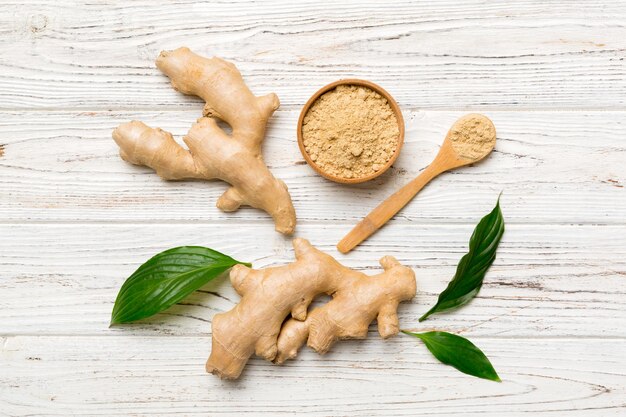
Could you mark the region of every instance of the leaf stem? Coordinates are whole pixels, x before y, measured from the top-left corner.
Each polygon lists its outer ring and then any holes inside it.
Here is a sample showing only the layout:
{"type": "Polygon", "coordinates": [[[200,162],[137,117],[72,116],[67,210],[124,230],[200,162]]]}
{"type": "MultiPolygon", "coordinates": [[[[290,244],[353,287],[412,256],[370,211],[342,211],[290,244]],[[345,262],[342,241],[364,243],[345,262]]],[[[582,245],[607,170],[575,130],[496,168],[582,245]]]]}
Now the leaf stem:
{"type": "Polygon", "coordinates": [[[434,309],[435,311],[436,306],[434,306],[429,310],[422,316],[418,319],[418,322],[422,322],[428,318],[432,313],[433,315],[434,309]]]}

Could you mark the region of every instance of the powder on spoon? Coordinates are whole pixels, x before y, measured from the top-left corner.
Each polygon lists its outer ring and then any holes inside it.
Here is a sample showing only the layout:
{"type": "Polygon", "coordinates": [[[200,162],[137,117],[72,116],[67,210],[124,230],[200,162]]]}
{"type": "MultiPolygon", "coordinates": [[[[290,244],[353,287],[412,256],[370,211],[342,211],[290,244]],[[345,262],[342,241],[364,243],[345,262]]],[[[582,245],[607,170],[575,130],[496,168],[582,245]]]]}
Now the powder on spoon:
{"type": "Polygon", "coordinates": [[[462,158],[470,160],[476,160],[480,159],[490,152],[495,145],[496,138],[494,125],[487,118],[481,115],[471,114],[460,119],[455,123],[450,132],[450,139],[455,152],[462,158]]]}
{"type": "Polygon", "coordinates": [[[375,173],[384,167],[393,156],[398,145],[399,135],[398,121],[388,101],[378,93],[369,88],[355,85],[341,85],[319,97],[308,110],[303,120],[302,131],[303,145],[311,160],[323,171],[333,176],[350,179],[364,177],[375,173]]]}

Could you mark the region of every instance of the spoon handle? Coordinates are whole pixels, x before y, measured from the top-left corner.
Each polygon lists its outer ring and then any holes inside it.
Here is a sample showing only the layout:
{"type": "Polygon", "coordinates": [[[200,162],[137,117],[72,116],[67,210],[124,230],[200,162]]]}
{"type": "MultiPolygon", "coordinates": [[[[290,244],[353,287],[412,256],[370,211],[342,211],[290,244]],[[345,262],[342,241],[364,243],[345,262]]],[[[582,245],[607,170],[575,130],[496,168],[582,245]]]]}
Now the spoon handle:
{"type": "Polygon", "coordinates": [[[385,200],[374,209],[349,232],[337,245],[338,250],[343,253],[347,253],[358,245],[381,227],[407,204],[411,201],[416,194],[431,180],[448,169],[442,169],[440,164],[432,163],[418,176],[385,200]]]}

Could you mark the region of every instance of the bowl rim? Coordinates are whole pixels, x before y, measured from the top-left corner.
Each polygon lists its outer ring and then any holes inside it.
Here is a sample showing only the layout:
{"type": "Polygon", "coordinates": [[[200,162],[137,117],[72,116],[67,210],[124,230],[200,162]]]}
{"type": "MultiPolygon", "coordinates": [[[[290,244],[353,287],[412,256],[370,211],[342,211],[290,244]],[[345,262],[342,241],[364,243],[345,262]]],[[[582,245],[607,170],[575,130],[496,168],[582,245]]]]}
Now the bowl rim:
{"type": "Polygon", "coordinates": [[[338,183],[351,184],[356,184],[369,181],[381,175],[391,167],[398,157],[404,142],[405,130],[405,125],[401,110],[394,98],[382,87],[370,81],[361,79],[349,78],[335,81],[322,87],[313,94],[305,104],[301,111],[297,124],[297,137],[298,145],[303,156],[308,165],[312,167],[316,172],[325,178],[338,183]],[[304,147],[303,142],[302,127],[304,118],[311,106],[321,95],[334,89],[341,85],[353,85],[362,86],[370,89],[385,97],[396,117],[399,129],[398,142],[396,147],[394,153],[386,164],[378,171],[363,177],[355,178],[346,178],[335,176],[324,171],[315,164],[310,158],[304,147]]]}

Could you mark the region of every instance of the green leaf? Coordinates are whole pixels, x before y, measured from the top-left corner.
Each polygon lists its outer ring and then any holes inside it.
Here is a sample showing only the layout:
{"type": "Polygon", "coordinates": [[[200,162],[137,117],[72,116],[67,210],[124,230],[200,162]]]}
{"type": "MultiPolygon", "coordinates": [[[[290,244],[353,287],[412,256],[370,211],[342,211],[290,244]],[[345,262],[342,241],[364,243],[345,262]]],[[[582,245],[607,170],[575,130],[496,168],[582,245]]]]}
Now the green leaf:
{"type": "Polygon", "coordinates": [[[460,336],[440,331],[434,331],[422,333],[414,333],[402,330],[403,333],[421,339],[429,350],[437,359],[443,363],[451,366],[464,373],[481,378],[499,382],[502,382],[491,363],[481,350],[468,340],[460,336]]]}
{"type": "Polygon", "coordinates": [[[125,282],[118,293],[112,313],[111,324],[125,323],[149,317],[168,308],[221,274],[236,264],[242,263],[228,256],[208,248],[195,246],[184,246],[167,250],[156,255],[138,268],[125,282]]]}
{"type": "Polygon", "coordinates": [[[470,239],[469,246],[469,252],[463,256],[459,263],[454,277],[447,287],[439,296],[437,303],[419,319],[420,323],[432,314],[456,309],[468,303],[479,291],[482,285],[485,274],[496,258],[496,251],[504,231],[504,220],[500,209],[499,197],[495,208],[478,223],[470,239]]]}

